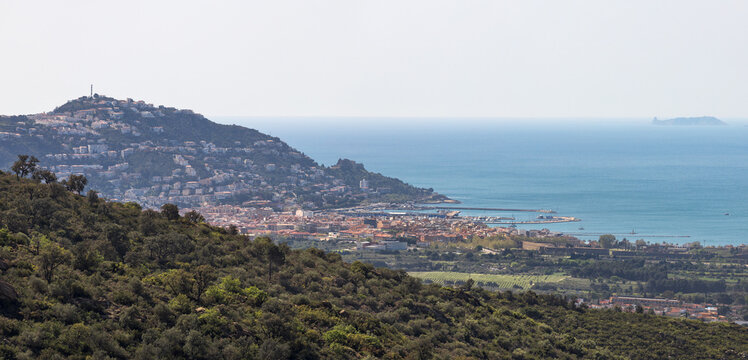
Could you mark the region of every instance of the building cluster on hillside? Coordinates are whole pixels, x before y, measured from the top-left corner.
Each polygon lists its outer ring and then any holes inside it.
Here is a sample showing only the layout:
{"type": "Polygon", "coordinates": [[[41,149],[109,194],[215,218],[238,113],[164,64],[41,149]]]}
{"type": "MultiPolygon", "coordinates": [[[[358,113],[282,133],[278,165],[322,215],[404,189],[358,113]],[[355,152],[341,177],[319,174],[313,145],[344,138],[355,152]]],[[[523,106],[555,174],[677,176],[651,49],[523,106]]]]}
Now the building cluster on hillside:
{"type": "Polygon", "coordinates": [[[349,186],[342,180],[331,175],[308,158],[276,139],[260,134],[257,141],[234,142],[229,146],[219,146],[209,141],[178,141],[179,136],[170,137],[169,129],[165,129],[160,119],[177,114],[194,114],[190,111],[153,106],[142,101],[118,100],[107,98],[83,98],[69,111],[62,110],[27,116],[29,123],[19,122],[14,130],[0,132],[0,139],[35,137],[55,151],[45,154],[35,154],[42,162],[42,166],[51,169],[60,179],[76,173],[87,176],[90,184],[112,200],[137,202],[147,207],[158,207],[166,203],[175,203],[184,206],[195,206],[220,203],[229,198],[236,199],[237,203],[268,200],[279,208],[311,208],[324,206],[330,198],[364,199],[387,189],[372,189],[367,179],[361,179],[360,186],[349,186]]]}
{"type": "Polygon", "coordinates": [[[589,308],[602,309],[619,308],[623,311],[632,312],[636,312],[638,307],[642,312],[673,317],[681,317],[700,320],[710,322],[718,321],[723,322],[728,322],[727,317],[719,313],[719,309],[716,305],[688,303],[672,299],[649,298],[626,296],[613,296],[608,299],[599,301],[597,304],[588,304],[589,308]]]}

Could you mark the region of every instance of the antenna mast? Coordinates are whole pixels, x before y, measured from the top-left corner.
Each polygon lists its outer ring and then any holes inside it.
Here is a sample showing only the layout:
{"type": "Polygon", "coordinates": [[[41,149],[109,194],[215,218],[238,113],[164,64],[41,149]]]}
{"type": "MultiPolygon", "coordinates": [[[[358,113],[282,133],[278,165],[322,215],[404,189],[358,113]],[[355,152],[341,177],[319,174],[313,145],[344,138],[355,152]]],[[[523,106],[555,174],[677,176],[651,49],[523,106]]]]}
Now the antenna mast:
{"type": "Polygon", "coordinates": [[[93,84],[91,84],[90,87],[90,97],[93,98],[93,84]]]}

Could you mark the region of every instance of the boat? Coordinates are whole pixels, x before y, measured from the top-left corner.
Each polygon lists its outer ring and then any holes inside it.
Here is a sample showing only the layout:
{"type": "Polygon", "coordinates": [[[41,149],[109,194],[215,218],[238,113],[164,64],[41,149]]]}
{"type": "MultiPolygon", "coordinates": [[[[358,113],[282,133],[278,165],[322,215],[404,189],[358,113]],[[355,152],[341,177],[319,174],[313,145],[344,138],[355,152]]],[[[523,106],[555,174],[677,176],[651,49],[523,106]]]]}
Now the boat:
{"type": "Polygon", "coordinates": [[[585,228],[583,227],[579,227],[578,230],[585,230],[585,228]]]}

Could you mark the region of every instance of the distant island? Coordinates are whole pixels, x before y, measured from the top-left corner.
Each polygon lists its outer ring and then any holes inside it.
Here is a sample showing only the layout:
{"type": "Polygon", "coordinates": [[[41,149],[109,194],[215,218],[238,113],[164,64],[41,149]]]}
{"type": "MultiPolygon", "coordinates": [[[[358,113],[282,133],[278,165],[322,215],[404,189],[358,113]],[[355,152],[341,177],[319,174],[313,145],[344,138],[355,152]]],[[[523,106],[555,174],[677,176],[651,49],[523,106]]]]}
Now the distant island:
{"type": "Polygon", "coordinates": [[[680,117],[669,119],[663,120],[659,120],[655,117],[652,121],[652,125],[671,126],[717,126],[728,125],[721,120],[714,117],[708,116],[703,116],[701,117],[680,117]]]}

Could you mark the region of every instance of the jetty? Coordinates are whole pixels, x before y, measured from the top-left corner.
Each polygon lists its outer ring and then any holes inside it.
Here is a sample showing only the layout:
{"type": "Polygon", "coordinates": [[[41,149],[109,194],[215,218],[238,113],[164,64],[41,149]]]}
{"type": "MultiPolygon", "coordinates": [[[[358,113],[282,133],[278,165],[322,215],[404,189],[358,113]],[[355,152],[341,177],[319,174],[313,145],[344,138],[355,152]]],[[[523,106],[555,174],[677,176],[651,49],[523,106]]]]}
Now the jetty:
{"type": "Polygon", "coordinates": [[[422,210],[436,209],[439,210],[468,210],[485,211],[508,212],[525,212],[548,213],[556,213],[556,211],[548,209],[524,209],[502,208],[495,208],[473,207],[457,207],[435,206],[424,206],[419,208],[422,210]]]}
{"type": "Polygon", "coordinates": [[[500,225],[531,224],[542,224],[557,223],[574,222],[578,222],[582,220],[580,218],[565,216],[556,216],[534,220],[520,221],[481,221],[486,224],[500,225]]]}

